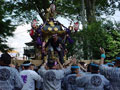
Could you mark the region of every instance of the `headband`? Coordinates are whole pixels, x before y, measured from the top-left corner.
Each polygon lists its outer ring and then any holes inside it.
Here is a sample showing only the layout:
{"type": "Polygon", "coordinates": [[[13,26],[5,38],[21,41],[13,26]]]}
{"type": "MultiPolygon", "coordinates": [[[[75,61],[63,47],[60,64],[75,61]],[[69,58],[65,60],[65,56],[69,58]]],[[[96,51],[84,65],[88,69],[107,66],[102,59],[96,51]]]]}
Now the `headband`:
{"type": "Polygon", "coordinates": [[[93,66],[98,67],[99,65],[92,63],[89,65],[93,66]]]}
{"type": "Polygon", "coordinates": [[[73,66],[70,68],[78,69],[80,67],[78,66],[73,66]]]}
{"type": "Polygon", "coordinates": [[[112,64],[115,64],[115,61],[113,61],[112,64]]]}
{"type": "Polygon", "coordinates": [[[31,65],[31,61],[30,63],[24,64],[21,65],[25,66],[30,66],[31,65]]]}
{"type": "Polygon", "coordinates": [[[115,66],[114,65],[113,63],[107,63],[107,65],[115,66]]]}
{"type": "Polygon", "coordinates": [[[120,60],[120,57],[116,57],[116,60],[120,60]]]}

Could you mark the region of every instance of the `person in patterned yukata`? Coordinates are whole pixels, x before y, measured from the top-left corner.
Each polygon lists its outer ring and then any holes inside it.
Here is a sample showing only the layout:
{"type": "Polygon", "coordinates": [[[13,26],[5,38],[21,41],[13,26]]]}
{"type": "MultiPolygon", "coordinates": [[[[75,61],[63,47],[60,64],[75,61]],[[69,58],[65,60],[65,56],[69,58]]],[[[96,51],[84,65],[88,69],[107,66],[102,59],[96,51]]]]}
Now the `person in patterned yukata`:
{"type": "Polygon", "coordinates": [[[36,71],[31,70],[31,65],[30,61],[25,61],[22,65],[24,66],[24,70],[20,72],[20,74],[23,80],[24,84],[23,88],[20,90],[35,90],[35,81],[42,81],[41,77],[35,72],[36,71]]]}
{"type": "Polygon", "coordinates": [[[92,73],[88,74],[80,75],[80,76],[76,78],[76,82],[79,87],[83,87],[84,89],[85,90],[111,90],[109,88],[110,82],[102,75],[98,74],[99,66],[97,64],[91,63],[90,66],[90,72],[92,73]]]}
{"type": "Polygon", "coordinates": [[[106,77],[110,82],[112,87],[111,86],[111,90],[120,90],[120,67],[119,69],[120,65],[120,57],[117,57],[115,62],[114,63],[114,67],[110,67],[106,65],[104,65],[104,59],[101,59],[100,65],[101,64],[99,67],[100,69],[100,73],[106,77]]]}
{"type": "Polygon", "coordinates": [[[64,70],[59,60],[57,61],[60,66],[61,69],[59,69],[55,66],[57,66],[55,61],[54,60],[50,60],[46,63],[48,64],[45,64],[40,68],[38,72],[39,72],[39,73],[43,79],[43,90],[61,90],[61,82],[65,75],[69,73],[68,72],[72,71],[70,69],[71,67],[70,66],[65,69],[64,70]]]}
{"type": "Polygon", "coordinates": [[[78,76],[81,72],[79,69],[81,68],[77,65],[72,65],[71,68],[71,74],[67,75],[64,79],[63,84],[63,90],[84,90],[84,88],[78,87],[76,83],[77,74],[78,76]]]}
{"type": "MultiPolygon", "coordinates": [[[[116,57],[116,60],[114,62],[114,67],[110,67],[106,65],[104,65],[104,60],[106,56],[104,55],[106,54],[102,55],[101,53],[101,59],[100,64],[102,65],[99,66],[100,70],[100,74],[104,75],[110,82],[111,84],[111,89],[109,90],[120,90],[120,67],[119,69],[120,65],[120,57],[116,57]]],[[[100,51],[104,51],[105,53],[105,50],[104,49],[100,49],[100,51]]]]}
{"type": "Polygon", "coordinates": [[[15,68],[9,67],[9,65],[11,62],[11,56],[9,54],[5,53],[6,54],[2,54],[0,60],[0,90],[21,90],[23,86],[23,82],[21,78],[19,73],[15,68]]]}

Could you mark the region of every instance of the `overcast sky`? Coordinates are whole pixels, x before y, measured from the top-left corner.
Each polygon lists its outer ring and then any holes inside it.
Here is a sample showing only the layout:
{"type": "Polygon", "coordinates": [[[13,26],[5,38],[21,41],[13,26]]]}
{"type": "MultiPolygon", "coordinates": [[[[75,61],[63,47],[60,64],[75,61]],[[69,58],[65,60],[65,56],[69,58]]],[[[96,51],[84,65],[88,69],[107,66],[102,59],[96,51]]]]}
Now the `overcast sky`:
{"type": "MultiPolygon", "coordinates": [[[[14,37],[9,38],[8,41],[8,45],[13,48],[14,48],[14,50],[18,51],[20,54],[21,57],[23,54],[23,47],[27,46],[25,44],[26,42],[30,42],[32,40],[30,36],[29,35],[28,31],[26,31],[31,29],[31,24],[26,24],[24,25],[18,26],[14,33],[14,37]]],[[[120,12],[118,11],[117,10],[114,16],[108,16],[105,18],[113,20],[120,21],[120,12]]],[[[70,22],[64,18],[59,17],[58,19],[57,17],[57,20],[67,27],[70,25],[70,22]]],[[[41,20],[40,21],[41,23],[41,20]]],[[[81,29],[81,26],[80,27],[81,29]]]]}

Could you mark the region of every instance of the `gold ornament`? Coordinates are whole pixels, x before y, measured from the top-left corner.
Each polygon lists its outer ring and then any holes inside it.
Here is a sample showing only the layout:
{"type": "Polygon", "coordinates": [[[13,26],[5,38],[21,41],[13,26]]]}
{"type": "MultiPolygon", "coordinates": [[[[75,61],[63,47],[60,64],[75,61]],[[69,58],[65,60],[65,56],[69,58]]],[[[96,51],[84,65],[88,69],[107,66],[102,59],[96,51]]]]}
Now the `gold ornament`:
{"type": "Polygon", "coordinates": [[[48,31],[51,31],[53,29],[50,27],[48,27],[48,31]]]}
{"type": "Polygon", "coordinates": [[[52,26],[53,28],[54,24],[51,20],[51,22],[49,22],[50,26],[52,26]]]}
{"type": "Polygon", "coordinates": [[[57,29],[55,26],[54,31],[58,31],[58,27],[57,29]]]}

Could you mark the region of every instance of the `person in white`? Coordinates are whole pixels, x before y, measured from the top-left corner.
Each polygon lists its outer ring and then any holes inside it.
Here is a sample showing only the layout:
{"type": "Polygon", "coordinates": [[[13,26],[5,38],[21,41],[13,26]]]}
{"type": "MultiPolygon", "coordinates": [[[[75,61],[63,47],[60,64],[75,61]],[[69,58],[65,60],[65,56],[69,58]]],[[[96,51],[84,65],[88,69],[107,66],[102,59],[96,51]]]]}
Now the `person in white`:
{"type": "Polygon", "coordinates": [[[1,55],[0,60],[0,90],[21,90],[23,86],[23,82],[18,71],[14,68],[9,66],[11,62],[11,56],[7,53],[5,53],[1,55]]]}
{"type": "MultiPolygon", "coordinates": [[[[57,58],[57,62],[58,64],[56,64],[56,62],[55,61],[51,59],[51,60],[46,63],[48,64],[45,64],[40,68],[38,72],[41,76],[43,79],[43,90],[61,90],[61,84],[62,80],[66,74],[67,74],[72,71],[70,70],[71,68],[71,66],[67,67],[69,68],[64,69],[62,65],[58,59],[57,58]],[[61,67],[58,69],[57,66],[58,65],[61,67]]],[[[71,65],[73,62],[72,60],[71,65]]]]}
{"type": "Polygon", "coordinates": [[[23,64],[25,70],[21,71],[20,74],[23,80],[24,84],[23,88],[21,89],[24,90],[35,90],[35,81],[41,81],[42,79],[41,78],[35,71],[31,70],[29,69],[31,69],[30,66],[31,65],[30,61],[25,61],[23,64]]]}

